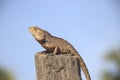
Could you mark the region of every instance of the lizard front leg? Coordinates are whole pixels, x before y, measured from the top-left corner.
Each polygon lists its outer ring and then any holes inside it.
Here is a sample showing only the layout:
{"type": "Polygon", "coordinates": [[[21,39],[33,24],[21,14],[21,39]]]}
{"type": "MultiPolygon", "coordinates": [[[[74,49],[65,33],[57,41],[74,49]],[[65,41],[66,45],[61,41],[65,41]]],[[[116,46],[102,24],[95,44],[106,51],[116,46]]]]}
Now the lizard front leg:
{"type": "Polygon", "coordinates": [[[56,46],[53,52],[53,55],[57,55],[58,51],[58,47],[56,46]]]}
{"type": "MultiPolygon", "coordinates": [[[[58,51],[58,47],[56,46],[54,49],[52,54],[47,54],[47,59],[48,57],[48,56],[52,56],[57,55],[58,51]]],[[[46,51],[47,51],[47,50],[46,49],[46,51]]]]}
{"type": "Polygon", "coordinates": [[[57,55],[58,51],[58,47],[56,46],[53,52],[53,54],[47,54],[47,59],[48,57],[48,56],[52,56],[57,55]]]}

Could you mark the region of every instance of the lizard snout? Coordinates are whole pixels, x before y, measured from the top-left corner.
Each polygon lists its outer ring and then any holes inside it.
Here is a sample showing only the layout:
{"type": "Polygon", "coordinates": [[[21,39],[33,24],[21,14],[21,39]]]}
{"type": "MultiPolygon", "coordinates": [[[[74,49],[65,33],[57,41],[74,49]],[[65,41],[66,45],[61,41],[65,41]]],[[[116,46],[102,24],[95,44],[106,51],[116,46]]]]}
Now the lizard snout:
{"type": "Polygon", "coordinates": [[[29,27],[28,29],[30,33],[32,33],[34,35],[36,31],[37,30],[33,27],[29,27]]]}

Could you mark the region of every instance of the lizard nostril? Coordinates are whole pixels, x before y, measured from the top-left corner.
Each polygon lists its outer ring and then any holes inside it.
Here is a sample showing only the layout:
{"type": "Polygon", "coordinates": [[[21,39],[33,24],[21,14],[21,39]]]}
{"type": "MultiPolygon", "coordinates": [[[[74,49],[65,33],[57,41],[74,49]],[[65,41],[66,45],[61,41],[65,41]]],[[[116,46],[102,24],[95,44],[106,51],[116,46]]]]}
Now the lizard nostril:
{"type": "Polygon", "coordinates": [[[27,29],[31,32],[34,30],[32,29],[34,28],[30,27],[27,29]]]}

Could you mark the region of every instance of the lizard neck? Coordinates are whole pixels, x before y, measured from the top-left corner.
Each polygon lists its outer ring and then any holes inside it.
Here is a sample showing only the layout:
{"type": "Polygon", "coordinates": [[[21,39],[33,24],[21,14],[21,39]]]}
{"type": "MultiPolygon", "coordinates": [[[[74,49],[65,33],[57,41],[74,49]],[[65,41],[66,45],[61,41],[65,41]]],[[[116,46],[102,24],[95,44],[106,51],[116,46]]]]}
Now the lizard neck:
{"type": "Polygon", "coordinates": [[[48,34],[44,34],[44,39],[40,41],[39,41],[41,45],[45,48],[46,44],[50,42],[53,37],[51,36],[53,35],[48,34]]]}
{"type": "Polygon", "coordinates": [[[46,49],[48,52],[53,52],[54,48],[55,47],[51,47],[52,43],[51,40],[52,42],[53,38],[52,35],[47,35],[49,34],[45,35],[44,41],[40,43],[42,47],[46,49]]]}
{"type": "Polygon", "coordinates": [[[42,35],[44,35],[44,38],[43,36],[41,40],[37,39],[36,39],[42,46],[44,44],[53,37],[48,33],[46,32],[42,35]]]}

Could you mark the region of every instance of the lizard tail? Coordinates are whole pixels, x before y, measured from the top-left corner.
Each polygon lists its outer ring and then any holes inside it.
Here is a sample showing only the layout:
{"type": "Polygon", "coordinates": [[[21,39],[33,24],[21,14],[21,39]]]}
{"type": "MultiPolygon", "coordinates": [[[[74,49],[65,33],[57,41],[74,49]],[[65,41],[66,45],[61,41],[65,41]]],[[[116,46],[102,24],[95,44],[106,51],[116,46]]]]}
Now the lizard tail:
{"type": "Polygon", "coordinates": [[[91,80],[91,78],[88,70],[84,61],[80,55],[79,58],[80,56],[79,60],[80,59],[79,63],[80,61],[80,66],[83,72],[84,73],[87,80],[91,80]]]}

